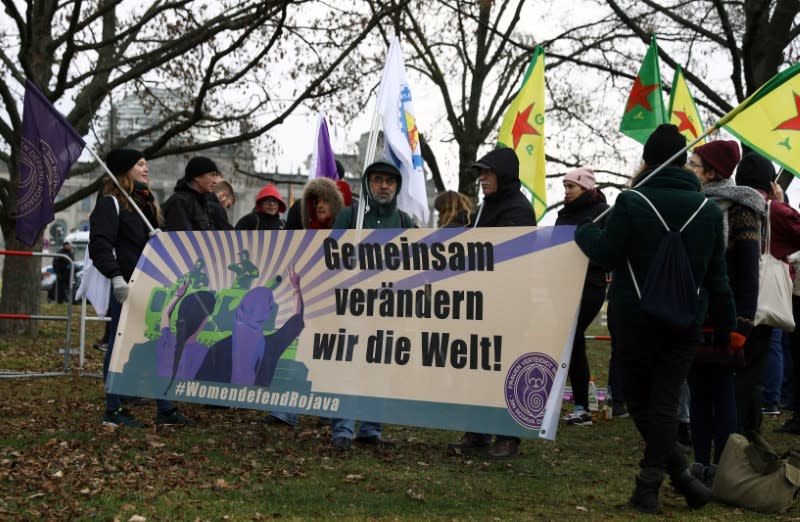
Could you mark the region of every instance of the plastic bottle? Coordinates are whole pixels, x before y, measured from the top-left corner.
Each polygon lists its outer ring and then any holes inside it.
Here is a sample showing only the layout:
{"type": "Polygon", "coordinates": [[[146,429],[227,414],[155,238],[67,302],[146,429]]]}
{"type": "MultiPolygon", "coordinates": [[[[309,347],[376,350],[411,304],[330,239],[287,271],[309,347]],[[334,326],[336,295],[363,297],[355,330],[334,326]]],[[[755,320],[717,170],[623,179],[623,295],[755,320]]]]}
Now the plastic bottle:
{"type": "Polygon", "coordinates": [[[599,411],[598,391],[596,386],[593,380],[590,380],[588,390],[588,403],[589,411],[599,411]]]}

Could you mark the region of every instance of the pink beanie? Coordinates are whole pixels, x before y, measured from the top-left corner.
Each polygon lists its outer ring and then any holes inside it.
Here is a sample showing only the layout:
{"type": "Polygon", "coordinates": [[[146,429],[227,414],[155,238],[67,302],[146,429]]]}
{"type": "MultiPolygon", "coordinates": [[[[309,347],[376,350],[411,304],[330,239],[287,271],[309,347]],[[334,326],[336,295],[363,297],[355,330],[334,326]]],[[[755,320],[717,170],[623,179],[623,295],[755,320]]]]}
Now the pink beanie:
{"type": "Polygon", "coordinates": [[[595,188],[596,183],[593,171],[587,168],[578,168],[568,173],[564,176],[563,181],[570,181],[582,187],[587,190],[591,190],[595,188]]]}

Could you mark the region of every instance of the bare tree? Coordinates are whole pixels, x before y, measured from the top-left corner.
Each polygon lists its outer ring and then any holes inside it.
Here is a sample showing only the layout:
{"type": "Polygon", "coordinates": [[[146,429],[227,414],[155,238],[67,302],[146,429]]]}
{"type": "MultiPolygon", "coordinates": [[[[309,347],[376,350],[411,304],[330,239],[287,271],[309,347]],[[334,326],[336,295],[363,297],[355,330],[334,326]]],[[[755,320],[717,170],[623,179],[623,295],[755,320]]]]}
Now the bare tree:
{"type": "MultiPolygon", "coordinates": [[[[0,119],[0,160],[9,165],[10,179],[0,181],[0,226],[8,249],[27,249],[14,237],[17,180],[17,156],[22,116],[20,108],[25,79],[30,79],[62,112],[81,135],[89,135],[109,112],[111,99],[133,94],[157,108],[158,119],[147,128],[95,137],[103,150],[143,142],[148,158],[196,151],[257,138],[278,125],[302,104],[311,105],[339,91],[348,78],[342,73],[354,59],[354,51],[385,16],[403,3],[373,12],[339,11],[322,2],[262,0],[207,2],[184,0],[159,0],[132,6],[119,0],[27,0],[1,0],[10,21],[0,26],[0,99],[7,115],[0,119]],[[158,89],[175,93],[167,99],[153,94],[158,89]],[[208,130],[203,141],[196,138],[198,129],[208,130]]],[[[0,308],[3,312],[38,311],[39,302],[39,272],[35,264],[23,258],[8,258],[4,264],[0,308]]],[[[86,186],[58,203],[59,210],[96,191],[100,179],[86,179],[86,186]]],[[[0,328],[35,332],[35,324],[4,321],[0,328]]],[[[73,171],[72,175],[86,174],[87,169],[73,171]]]]}

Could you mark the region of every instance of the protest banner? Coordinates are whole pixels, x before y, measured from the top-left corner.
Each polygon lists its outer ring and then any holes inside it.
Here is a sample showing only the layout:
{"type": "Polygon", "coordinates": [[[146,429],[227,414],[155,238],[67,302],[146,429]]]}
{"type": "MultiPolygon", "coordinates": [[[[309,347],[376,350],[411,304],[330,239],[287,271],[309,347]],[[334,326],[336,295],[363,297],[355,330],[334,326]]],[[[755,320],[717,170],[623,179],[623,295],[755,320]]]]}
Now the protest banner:
{"type": "Polygon", "coordinates": [[[573,241],[574,227],[515,227],[498,229],[418,229],[192,232],[160,233],[149,242],[133,275],[111,361],[107,384],[111,393],[324,416],[552,439],[555,434],[587,262],[573,241]]]}

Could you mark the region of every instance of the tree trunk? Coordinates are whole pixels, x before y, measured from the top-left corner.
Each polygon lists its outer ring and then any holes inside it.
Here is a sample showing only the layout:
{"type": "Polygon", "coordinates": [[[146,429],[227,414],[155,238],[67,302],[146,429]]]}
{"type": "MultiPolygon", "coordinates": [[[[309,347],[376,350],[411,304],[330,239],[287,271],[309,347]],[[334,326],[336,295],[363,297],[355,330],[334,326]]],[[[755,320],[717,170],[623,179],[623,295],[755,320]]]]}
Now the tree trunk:
{"type": "MultiPolygon", "coordinates": [[[[40,309],[40,295],[42,258],[29,256],[14,256],[6,255],[3,262],[2,283],[2,292],[0,296],[0,313],[29,314],[38,314],[40,309]]],[[[2,319],[0,323],[0,334],[22,334],[34,336],[38,334],[38,325],[36,320],[14,320],[2,319]]],[[[13,231],[6,233],[6,249],[14,251],[41,251],[42,241],[41,234],[33,247],[28,247],[17,240],[13,231]]]]}
{"type": "Polygon", "coordinates": [[[475,202],[477,199],[478,192],[476,184],[477,176],[471,165],[477,160],[477,154],[478,144],[472,143],[462,143],[459,148],[459,192],[468,196],[475,202]]]}

